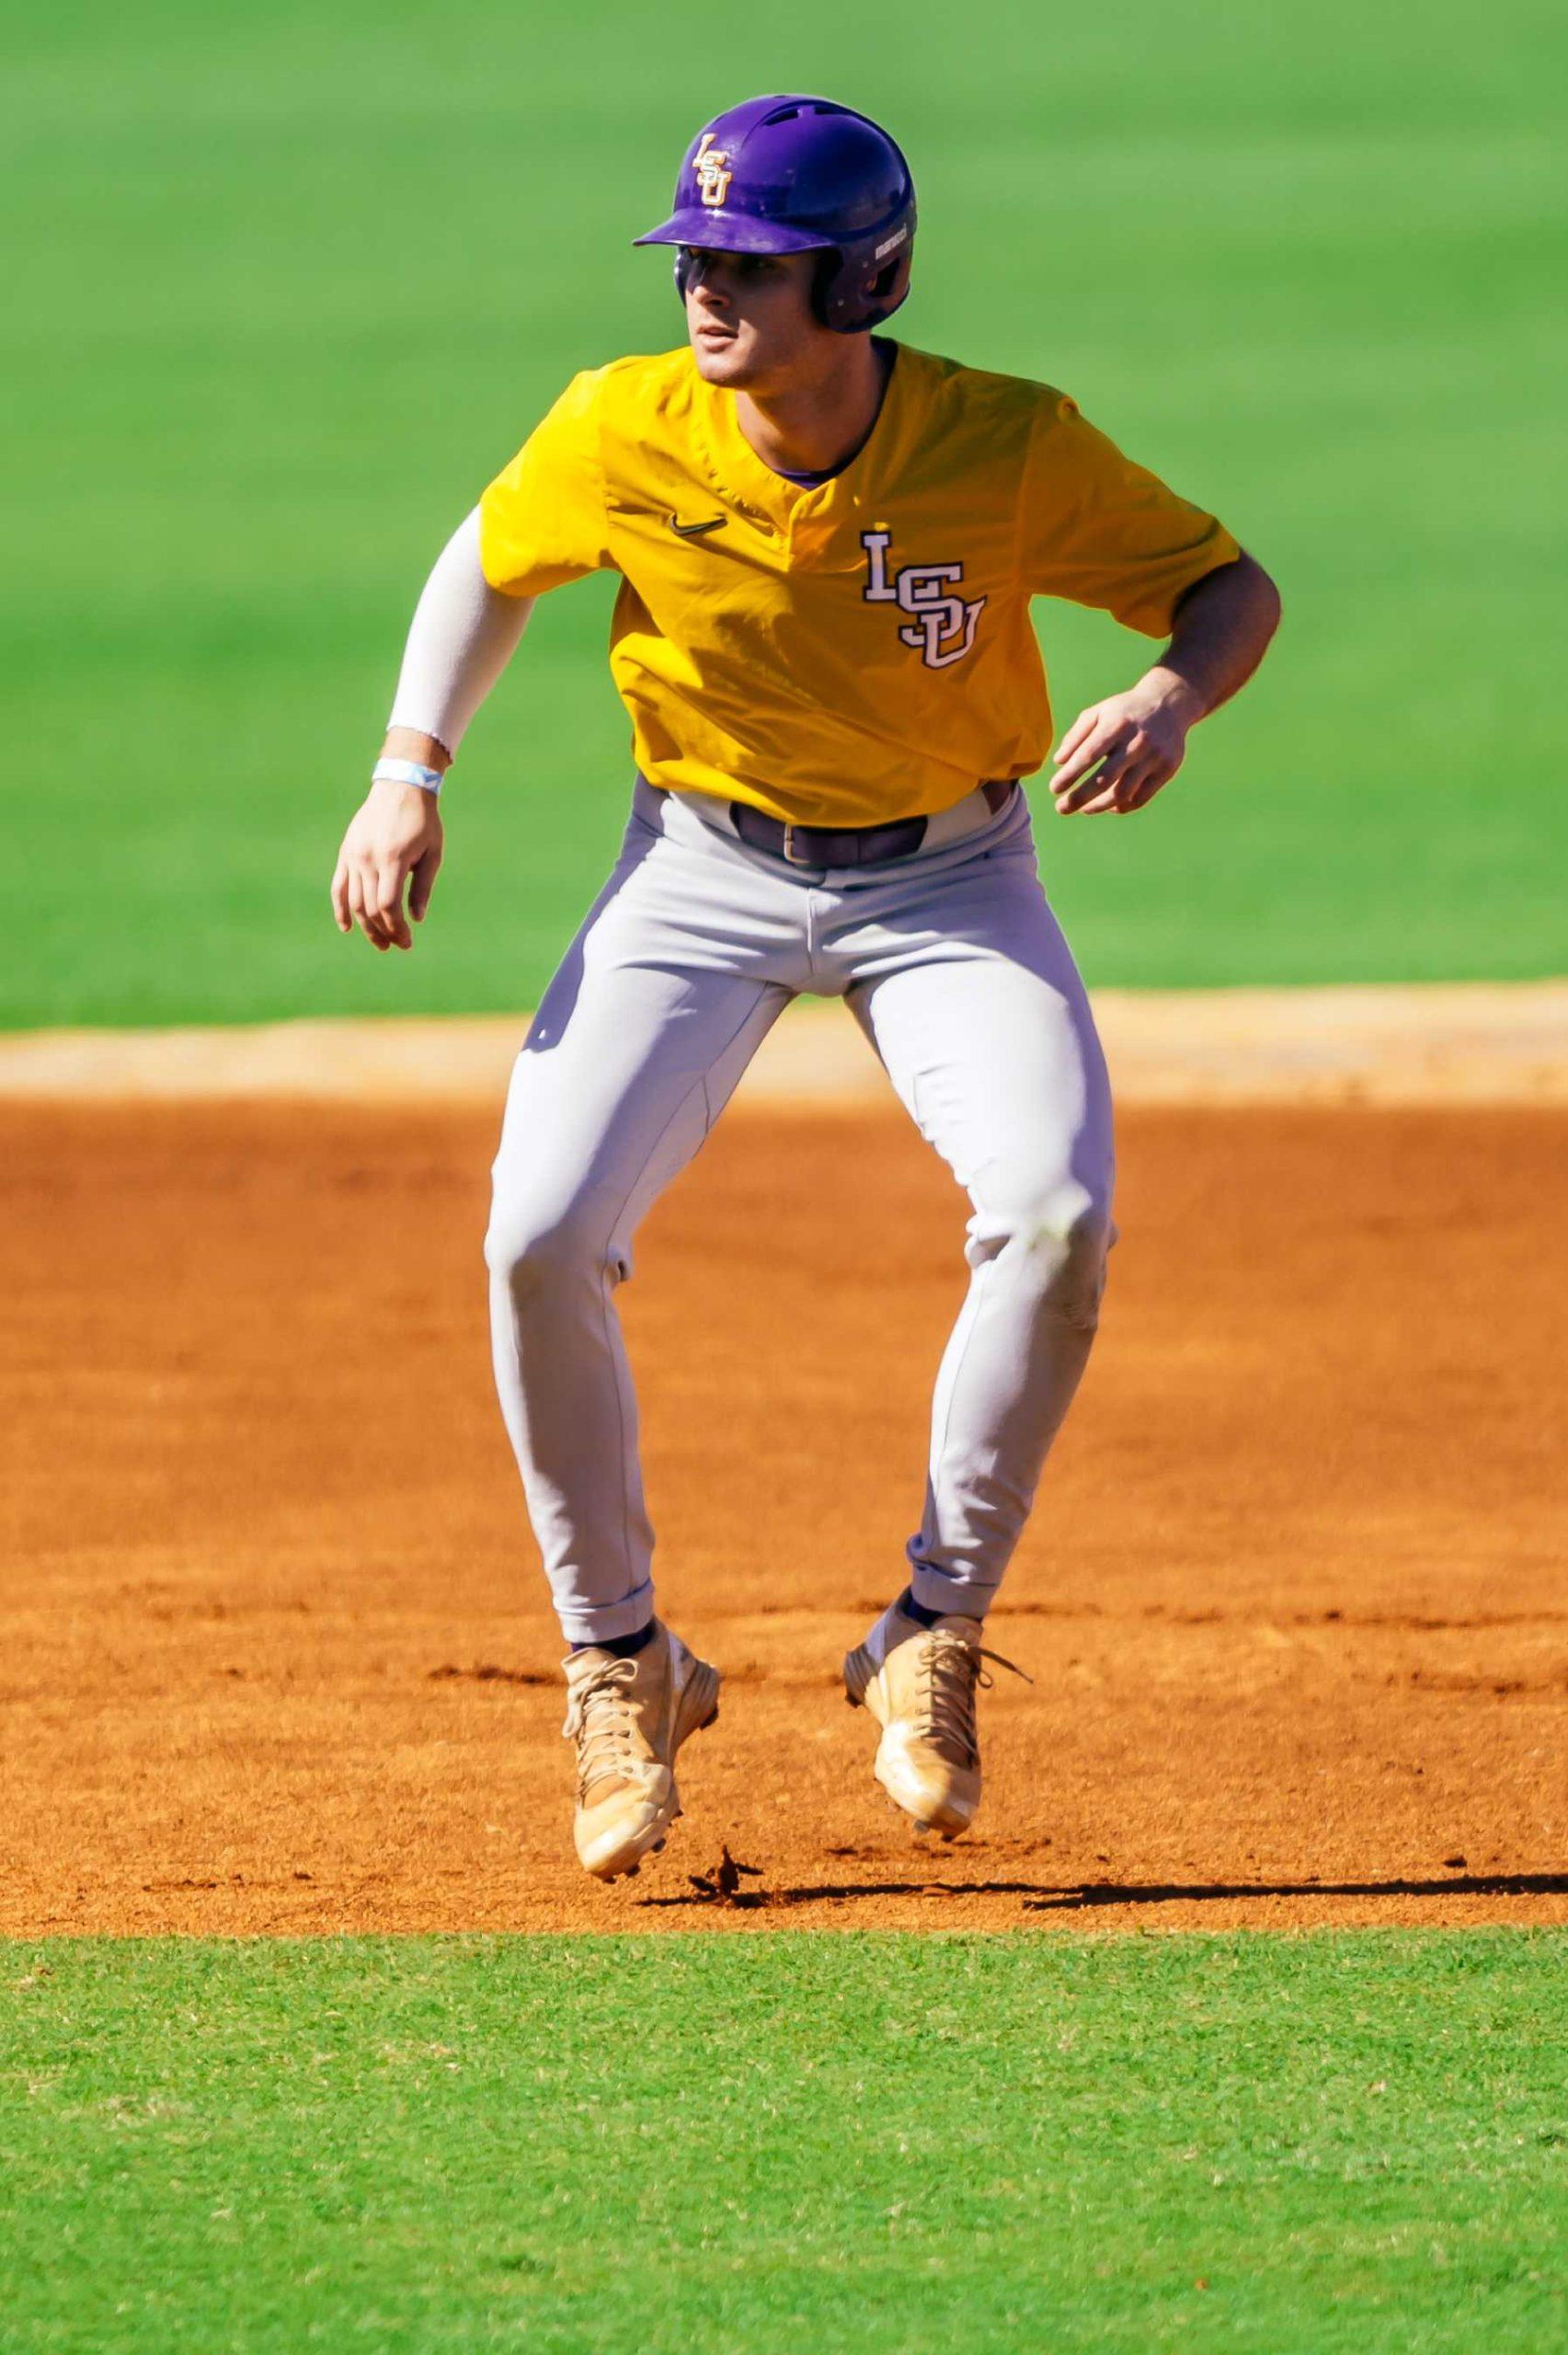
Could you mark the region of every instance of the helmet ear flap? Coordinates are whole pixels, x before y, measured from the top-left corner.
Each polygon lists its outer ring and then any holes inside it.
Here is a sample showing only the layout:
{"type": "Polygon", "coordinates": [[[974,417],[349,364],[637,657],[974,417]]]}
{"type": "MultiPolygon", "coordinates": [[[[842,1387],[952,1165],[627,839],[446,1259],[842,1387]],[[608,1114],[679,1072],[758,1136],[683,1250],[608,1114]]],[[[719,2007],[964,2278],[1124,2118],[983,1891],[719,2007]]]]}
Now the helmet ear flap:
{"type": "Polygon", "coordinates": [[[829,291],[842,264],[842,255],[837,248],[825,248],[816,255],[809,293],[810,309],[819,324],[830,325],[827,302],[829,291]]]}
{"type": "Polygon", "coordinates": [[[685,247],[677,246],[673,268],[674,282],[679,300],[684,303],[690,273],[689,257],[685,247]]]}
{"type": "Polygon", "coordinates": [[[812,281],[812,309],[820,322],[837,333],[866,332],[881,327],[901,306],[909,292],[914,225],[912,196],[895,231],[880,237],[876,230],[853,242],[823,251],[812,281]],[[889,245],[895,249],[889,258],[879,261],[878,255],[887,255],[889,245]]]}

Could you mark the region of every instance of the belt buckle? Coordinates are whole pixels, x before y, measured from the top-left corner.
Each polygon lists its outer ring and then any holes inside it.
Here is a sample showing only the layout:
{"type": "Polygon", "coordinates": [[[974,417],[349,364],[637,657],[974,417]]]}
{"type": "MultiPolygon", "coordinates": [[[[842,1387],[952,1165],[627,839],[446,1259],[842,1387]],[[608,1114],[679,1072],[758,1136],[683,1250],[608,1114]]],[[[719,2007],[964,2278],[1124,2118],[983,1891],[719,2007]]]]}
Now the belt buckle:
{"type": "Polygon", "coordinates": [[[783,855],[787,863],[807,866],[814,864],[811,860],[805,858],[796,858],[794,844],[794,840],[796,830],[793,822],[785,821],[784,825],[783,843],[783,855]]]}

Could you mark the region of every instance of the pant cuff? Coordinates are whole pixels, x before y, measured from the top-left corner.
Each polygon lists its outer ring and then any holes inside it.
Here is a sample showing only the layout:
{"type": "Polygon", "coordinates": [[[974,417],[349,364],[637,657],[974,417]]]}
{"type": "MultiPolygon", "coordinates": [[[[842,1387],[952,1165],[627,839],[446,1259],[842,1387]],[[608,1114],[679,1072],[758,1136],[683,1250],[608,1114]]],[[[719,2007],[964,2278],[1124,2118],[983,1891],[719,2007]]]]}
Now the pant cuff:
{"type": "Polygon", "coordinates": [[[651,1580],[647,1580],[624,1599],[611,1603],[556,1606],[563,1638],[569,1644],[594,1644],[638,1633],[654,1615],[654,1589],[651,1580]]]}
{"type": "Polygon", "coordinates": [[[1000,1582],[984,1583],[957,1576],[911,1557],[909,1585],[915,1602],[930,1611],[983,1620],[994,1599],[1000,1582]]]}

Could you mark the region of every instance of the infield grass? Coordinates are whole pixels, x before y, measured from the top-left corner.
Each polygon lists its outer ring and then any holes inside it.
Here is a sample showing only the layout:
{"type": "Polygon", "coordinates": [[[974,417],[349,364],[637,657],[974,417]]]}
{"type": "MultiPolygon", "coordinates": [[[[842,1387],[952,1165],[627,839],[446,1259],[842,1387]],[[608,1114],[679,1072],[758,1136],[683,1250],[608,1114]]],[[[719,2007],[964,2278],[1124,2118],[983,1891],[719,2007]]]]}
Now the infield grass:
{"type": "Polygon", "coordinates": [[[1083,1939],[846,1935],[353,1939],[308,1942],[55,1941],[2,1948],[4,2334],[7,2350],[334,2348],[711,2350],[1243,2349],[1265,2355],[1556,2349],[1568,2290],[1568,1935],[1488,1933],[1083,1939]]]}
{"type": "MultiPolygon", "coordinates": [[[[1536,976],[1568,965],[1560,902],[1568,810],[1560,783],[1564,218],[1554,96],[1568,85],[1568,19],[1548,2],[1263,10],[1243,0],[1046,13],[1015,0],[713,13],[695,44],[634,0],[544,13],[475,0],[455,14],[401,0],[272,0],[266,9],[94,1],[13,24],[6,51],[12,265],[0,327],[10,419],[0,454],[8,546],[0,595],[13,774],[0,1024],[125,1023],[532,1005],[614,850],[629,787],[626,726],[602,663],[610,584],[589,581],[546,598],[450,790],[450,864],[416,955],[384,961],[331,931],[325,893],[338,839],[378,743],[413,598],[439,546],[575,368],[681,339],[665,261],[628,244],[663,209],[683,142],[718,107],[761,87],[826,88],[887,118],[910,149],[922,197],[915,290],[896,331],[921,347],[1060,383],[1129,450],[1223,515],[1281,579],[1288,621],[1262,680],[1196,737],[1188,774],[1134,827],[1039,817],[1050,887],[1092,982],[1129,984],[1536,976]]],[[[1037,607],[1063,726],[1083,702],[1128,683],[1154,650],[1098,615],[1037,607]]]]}

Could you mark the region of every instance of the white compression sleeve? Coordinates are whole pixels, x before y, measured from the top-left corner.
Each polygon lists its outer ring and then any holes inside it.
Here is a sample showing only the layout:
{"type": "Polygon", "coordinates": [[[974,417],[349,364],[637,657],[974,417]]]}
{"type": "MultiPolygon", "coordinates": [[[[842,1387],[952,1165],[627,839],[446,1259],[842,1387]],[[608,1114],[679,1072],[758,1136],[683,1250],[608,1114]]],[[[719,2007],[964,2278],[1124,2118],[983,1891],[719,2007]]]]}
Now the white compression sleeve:
{"type": "Polygon", "coordinates": [[[535,600],[517,598],[493,589],[485,579],[480,559],[479,509],[475,508],[458,528],[438,558],[415,610],[388,726],[406,728],[434,738],[454,756],[468,724],[514,652],[535,600]]]}

